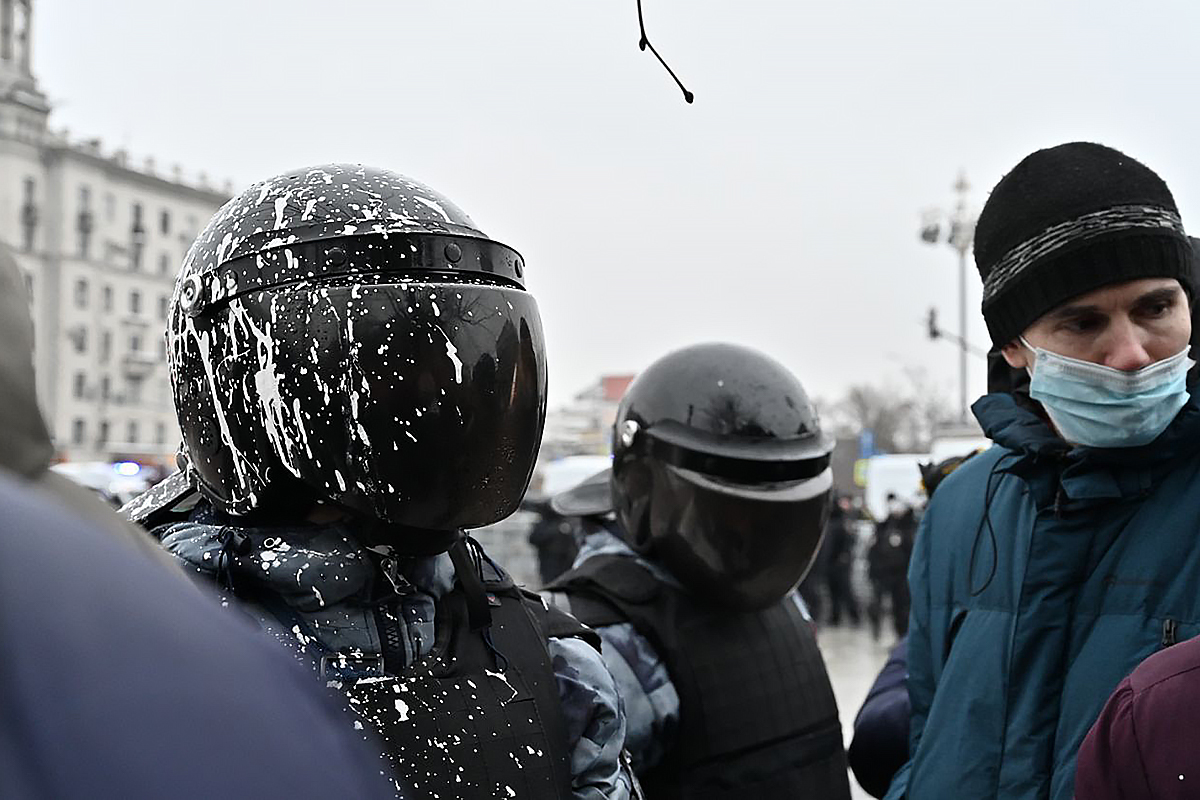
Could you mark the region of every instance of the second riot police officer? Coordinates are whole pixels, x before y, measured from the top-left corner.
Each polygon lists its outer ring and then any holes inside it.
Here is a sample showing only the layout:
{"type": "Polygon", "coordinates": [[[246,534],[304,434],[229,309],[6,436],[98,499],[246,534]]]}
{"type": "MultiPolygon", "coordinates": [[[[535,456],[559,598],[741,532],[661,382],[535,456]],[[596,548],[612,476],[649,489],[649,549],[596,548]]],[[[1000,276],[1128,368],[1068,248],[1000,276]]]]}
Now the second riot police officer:
{"type": "Polygon", "coordinates": [[[627,743],[649,799],[676,798],[849,798],[849,786],[837,707],[825,666],[795,590],[818,549],[830,501],[832,439],[821,430],[814,410],[799,382],[782,365],[755,351],[730,344],[693,345],[659,359],[634,381],[619,406],[613,432],[613,468],[555,500],[559,512],[587,517],[591,529],[573,569],[550,584],[550,597],[600,632],[606,659],[622,693],[629,721],[627,743]]]}

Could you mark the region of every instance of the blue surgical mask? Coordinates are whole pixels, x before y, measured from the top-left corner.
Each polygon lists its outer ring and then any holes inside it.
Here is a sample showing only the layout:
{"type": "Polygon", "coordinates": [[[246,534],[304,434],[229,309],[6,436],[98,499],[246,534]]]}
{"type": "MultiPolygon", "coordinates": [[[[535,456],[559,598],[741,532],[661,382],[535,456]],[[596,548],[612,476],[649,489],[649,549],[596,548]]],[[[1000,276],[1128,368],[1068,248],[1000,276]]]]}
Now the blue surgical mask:
{"type": "Polygon", "coordinates": [[[1195,363],[1188,356],[1188,349],[1135,371],[1124,371],[1069,357],[1032,346],[1021,336],[1020,342],[1036,355],[1031,372],[1030,396],[1042,405],[1062,437],[1071,443],[1102,448],[1130,447],[1148,444],[1163,432],[1187,401],[1186,374],[1195,363]]]}

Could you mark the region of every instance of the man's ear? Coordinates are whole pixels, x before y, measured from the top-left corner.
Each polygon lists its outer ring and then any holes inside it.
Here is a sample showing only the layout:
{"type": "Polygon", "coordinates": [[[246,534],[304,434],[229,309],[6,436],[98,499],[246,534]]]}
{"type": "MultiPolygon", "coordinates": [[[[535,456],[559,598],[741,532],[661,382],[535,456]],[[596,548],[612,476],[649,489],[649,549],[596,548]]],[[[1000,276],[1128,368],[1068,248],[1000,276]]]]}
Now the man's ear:
{"type": "Polygon", "coordinates": [[[1030,352],[1018,340],[1014,339],[1001,348],[1001,353],[1008,364],[1015,369],[1026,369],[1032,366],[1032,358],[1030,352]]]}

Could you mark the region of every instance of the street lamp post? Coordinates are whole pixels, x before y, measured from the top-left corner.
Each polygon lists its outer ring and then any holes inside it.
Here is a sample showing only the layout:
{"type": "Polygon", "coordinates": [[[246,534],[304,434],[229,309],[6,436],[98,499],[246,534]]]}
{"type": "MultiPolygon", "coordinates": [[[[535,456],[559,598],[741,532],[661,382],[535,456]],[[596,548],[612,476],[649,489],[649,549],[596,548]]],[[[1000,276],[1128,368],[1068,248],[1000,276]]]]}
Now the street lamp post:
{"type": "Polygon", "coordinates": [[[944,213],[937,209],[926,214],[921,233],[922,240],[933,245],[943,241],[957,251],[959,260],[959,346],[960,422],[966,423],[968,406],[967,383],[967,355],[968,351],[966,283],[967,279],[967,258],[973,239],[975,220],[969,213],[967,207],[967,196],[970,186],[964,171],[960,173],[953,187],[958,198],[953,212],[947,216],[948,230],[944,240],[941,235],[944,213]]]}

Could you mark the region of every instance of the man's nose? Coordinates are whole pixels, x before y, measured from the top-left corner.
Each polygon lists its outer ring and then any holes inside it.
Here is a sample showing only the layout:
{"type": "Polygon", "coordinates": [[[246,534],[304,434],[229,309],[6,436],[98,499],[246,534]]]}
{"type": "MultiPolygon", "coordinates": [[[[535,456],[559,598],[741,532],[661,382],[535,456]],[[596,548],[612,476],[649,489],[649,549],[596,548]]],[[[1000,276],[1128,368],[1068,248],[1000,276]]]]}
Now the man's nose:
{"type": "Polygon", "coordinates": [[[1133,371],[1151,364],[1154,360],[1147,350],[1144,341],[1137,328],[1128,321],[1123,322],[1110,332],[1114,335],[1103,365],[1125,371],[1133,371]]]}

